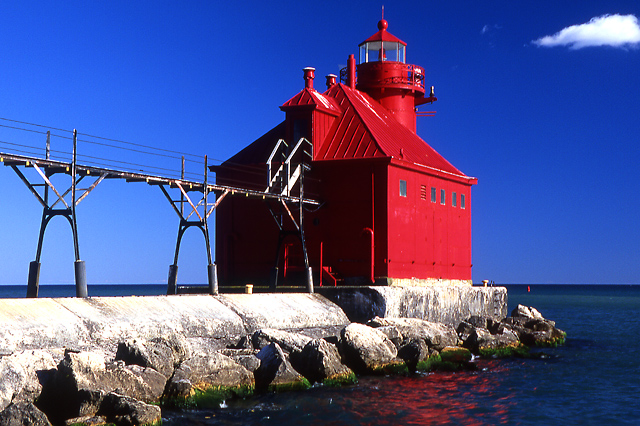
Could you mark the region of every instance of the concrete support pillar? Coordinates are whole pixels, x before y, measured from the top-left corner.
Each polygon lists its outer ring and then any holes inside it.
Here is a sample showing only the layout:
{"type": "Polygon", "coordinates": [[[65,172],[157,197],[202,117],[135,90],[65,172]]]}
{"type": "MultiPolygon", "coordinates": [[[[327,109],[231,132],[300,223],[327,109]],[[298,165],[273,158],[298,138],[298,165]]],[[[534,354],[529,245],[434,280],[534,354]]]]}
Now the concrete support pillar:
{"type": "Polygon", "coordinates": [[[277,283],[278,279],[279,269],[277,266],[272,269],[272,273],[270,283],[270,292],[275,292],[277,287],[277,283]]]}
{"type": "Polygon", "coordinates": [[[85,298],[88,297],[88,291],[86,277],[86,271],[85,262],[81,260],[74,261],[75,280],[76,290],[76,297],[81,297],[85,298]]]}
{"type": "Polygon", "coordinates": [[[212,263],[208,265],[208,277],[209,291],[211,295],[218,295],[219,293],[218,284],[217,269],[217,265],[212,263]]]}
{"type": "Polygon", "coordinates": [[[29,265],[28,285],[27,289],[27,293],[26,298],[37,298],[39,289],[39,276],[41,263],[37,261],[32,261],[29,265]]]}
{"type": "Polygon", "coordinates": [[[314,292],[313,276],[312,267],[308,267],[307,272],[307,289],[308,293],[313,294],[314,292]]]}
{"type": "Polygon", "coordinates": [[[178,265],[174,264],[170,265],[169,269],[168,284],[167,291],[167,295],[173,295],[177,294],[177,281],[178,265]]]}

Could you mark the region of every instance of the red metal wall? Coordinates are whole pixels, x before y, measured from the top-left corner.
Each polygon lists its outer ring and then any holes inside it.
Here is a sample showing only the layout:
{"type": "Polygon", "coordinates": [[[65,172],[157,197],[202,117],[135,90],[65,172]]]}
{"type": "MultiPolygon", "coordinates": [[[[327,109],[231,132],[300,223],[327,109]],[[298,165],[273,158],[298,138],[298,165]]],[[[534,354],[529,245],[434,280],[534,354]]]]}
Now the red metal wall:
{"type": "MultiPolygon", "coordinates": [[[[409,278],[437,278],[471,280],[471,216],[470,186],[453,180],[431,175],[414,167],[407,167],[388,158],[370,158],[368,159],[315,161],[305,181],[306,195],[324,202],[320,208],[305,213],[305,228],[307,248],[316,283],[319,277],[321,256],[323,266],[331,267],[336,277],[347,279],[347,283],[370,284],[371,270],[371,229],[374,235],[374,277],[409,278]],[[399,196],[399,180],[407,181],[407,197],[399,196]],[[440,189],[446,190],[445,206],[440,203],[440,189]],[[431,186],[436,188],[436,203],[431,202],[431,186]],[[457,193],[457,206],[452,206],[452,192],[457,193]],[[460,208],[461,194],[465,195],[465,209],[460,208]]],[[[268,283],[274,266],[279,232],[267,207],[265,201],[234,196],[223,201],[217,211],[216,256],[222,284],[268,283]]],[[[300,284],[303,280],[303,259],[301,246],[290,220],[285,213],[285,229],[292,233],[286,237],[280,253],[280,284],[300,284]]],[[[278,205],[274,204],[274,211],[279,211],[278,205]]]]}
{"type": "Polygon", "coordinates": [[[372,229],[374,234],[375,276],[386,276],[386,265],[384,261],[387,245],[386,223],[387,217],[387,196],[386,183],[388,158],[375,159],[317,161],[312,165],[318,191],[318,197],[324,204],[318,211],[307,215],[307,239],[312,266],[319,267],[320,253],[320,244],[322,244],[323,266],[330,266],[339,278],[355,278],[359,282],[370,283],[371,269],[371,233],[366,229],[372,229]]]}
{"type": "Polygon", "coordinates": [[[406,168],[392,165],[389,169],[388,205],[389,233],[388,273],[391,278],[437,278],[467,280],[471,280],[471,224],[470,185],[422,173],[406,168]],[[400,180],[407,181],[407,196],[403,197],[399,195],[400,180]],[[431,187],[436,188],[436,202],[431,201],[431,187]],[[456,192],[457,206],[452,206],[452,192],[456,192]],[[445,189],[445,205],[441,204],[441,189],[445,189]],[[465,195],[465,209],[461,208],[461,194],[465,195]]]}

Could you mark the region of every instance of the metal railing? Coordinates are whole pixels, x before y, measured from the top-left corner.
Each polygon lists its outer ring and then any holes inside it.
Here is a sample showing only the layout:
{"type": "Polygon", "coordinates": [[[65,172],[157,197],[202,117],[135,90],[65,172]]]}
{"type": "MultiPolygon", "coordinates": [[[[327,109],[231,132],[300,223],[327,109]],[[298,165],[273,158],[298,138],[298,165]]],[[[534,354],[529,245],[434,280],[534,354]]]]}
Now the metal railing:
{"type": "MultiPolygon", "coordinates": [[[[371,64],[392,63],[388,61],[383,62],[372,62],[361,64],[356,67],[356,76],[358,84],[375,85],[394,85],[413,86],[425,90],[425,69],[420,66],[412,64],[405,64],[398,62],[393,62],[395,74],[385,78],[375,79],[361,79],[358,82],[358,68],[364,66],[371,64]]],[[[341,83],[347,83],[348,77],[347,67],[345,67],[340,70],[340,79],[341,83]]]]}

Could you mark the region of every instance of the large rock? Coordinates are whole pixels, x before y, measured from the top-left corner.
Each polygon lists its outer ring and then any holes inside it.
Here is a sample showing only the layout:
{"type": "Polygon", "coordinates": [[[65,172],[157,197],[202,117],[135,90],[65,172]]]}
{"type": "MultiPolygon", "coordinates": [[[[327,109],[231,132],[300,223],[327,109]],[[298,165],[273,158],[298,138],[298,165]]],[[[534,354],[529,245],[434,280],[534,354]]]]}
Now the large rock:
{"type": "Polygon", "coordinates": [[[367,323],[372,327],[395,326],[406,340],[414,338],[423,339],[429,347],[440,350],[447,346],[456,346],[458,341],[458,337],[453,327],[444,324],[432,322],[415,318],[384,318],[376,317],[367,323]]]}
{"type": "Polygon", "coordinates": [[[47,352],[40,350],[30,350],[21,352],[0,358],[0,412],[12,402],[25,401],[33,401],[40,395],[42,388],[40,381],[45,379],[51,369],[56,367],[53,357],[47,352]]]}
{"type": "Polygon", "coordinates": [[[564,342],[567,333],[555,327],[555,322],[545,319],[535,308],[519,305],[512,311],[512,316],[502,321],[504,327],[514,332],[522,343],[528,346],[543,346],[556,345],[564,342]]]}
{"type": "Polygon", "coordinates": [[[404,337],[398,329],[397,327],[393,326],[379,326],[381,327],[376,327],[379,331],[383,332],[393,343],[399,349],[404,340],[404,337]]]}
{"type": "Polygon", "coordinates": [[[138,400],[111,392],[105,396],[100,408],[99,414],[105,417],[108,421],[113,422],[119,426],[135,426],[150,425],[161,421],[161,410],[159,406],[147,404],[138,400]]]}
{"type": "Polygon", "coordinates": [[[276,391],[302,389],[309,387],[309,382],[293,368],[283,351],[277,343],[272,343],[265,347],[256,355],[260,362],[260,367],[255,371],[256,389],[262,391],[276,391]]]}
{"type": "Polygon", "coordinates": [[[322,382],[326,380],[338,383],[342,382],[346,382],[353,379],[353,374],[352,370],[342,363],[340,355],[336,346],[323,339],[314,339],[305,345],[301,352],[296,351],[291,353],[290,360],[293,367],[311,382],[322,382]]]}
{"type": "Polygon", "coordinates": [[[122,360],[128,365],[132,364],[152,368],[167,377],[171,376],[177,366],[189,356],[190,350],[189,346],[184,338],[176,334],[171,334],[167,336],[156,337],[148,341],[143,341],[134,339],[130,339],[119,343],[116,355],[116,360],[122,360]]]}
{"type": "Polygon", "coordinates": [[[304,348],[307,343],[313,339],[304,335],[275,329],[260,329],[253,333],[252,338],[252,343],[254,348],[259,350],[272,343],[277,343],[285,352],[291,352],[295,350],[300,351],[304,348]]]}
{"type": "Polygon", "coordinates": [[[503,321],[506,328],[514,332],[522,343],[528,346],[542,346],[555,345],[564,342],[566,335],[562,330],[558,329],[554,326],[552,321],[524,318],[526,317],[510,317],[503,321]]]}
{"type": "Polygon", "coordinates": [[[97,412],[105,395],[110,392],[114,392],[148,402],[158,402],[163,393],[166,381],[166,377],[151,368],[145,368],[135,365],[127,366],[121,361],[112,362],[106,360],[103,354],[90,352],[67,352],[64,359],[59,363],[57,370],[50,381],[44,387],[38,405],[52,419],[65,419],[83,416],[90,416],[97,412]]]}
{"type": "Polygon", "coordinates": [[[236,362],[244,367],[251,372],[255,372],[260,365],[260,360],[255,356],[259,351],[252,349],[225,349],[220,351],[220,353],[231,358],[236,362]]]}
{"type": "Polygon", "coordinates": [[[108,426],[108,419],[104,416],[93,415],[91,416],[84,416],[65,420],[65,426],[108,426]]]}
{"type": "Polygon", "coordinates": [[[369,372],[377,368],[381,368],[394,362],[397,355],[397,350],[394,344],[387,337],[384,333],[376,329],[362,324],[352,323],[342,330],[340,338],[340,347],[343,358],[346,364],[356,372],[369,372]]]}
{"type": "Polygon", "coordinates": [[[468,349],[459,347],[453,347],[449,346],[444,348],[440,352],[440,357],[442,361],[455,364],[465,364],[472,360],[472,353],[468,349]]]}
{"type": "Polygon", "coordinates": [[[229,357],[219,353],[194,353],[191,357],[184,361],[176,370],[167,384],[165,396],[169,398],[185,398],[194,394],[196,390],[205,391],[211,388],[240,389],[254,388],[254,378],[252,373],[229,357]]]}
{"type": "Polygon", "coordinates": [[[533,319],[544,320],[544,317],[534,308],[525,306],[520,304],[512,311],[511,316],[514,317],[521,317],[533,319]]]}
{"type": "Polygon", "coordinates": [[[11,404],[0,413],[0,425],[5,426],[52,426],[46,415],[35,406],[32,402],[23,401],[13,404],[11,404]]]}
{"type": "Polygon", "coordinates": [[[398,349],[398,357],[402,359],[406,364],[410,372],[412,372],[416,370],[419,363],[428,359],[432,354],[437,353],[435,350],[430,350],[423,338],[411,338],[405,340],[398,349]]]}
{"type": "Polygon", "coordinates": [[[518,344],[518,336],[511,330],[503,327],[495,330],[499,333],[491,333],[488,329],[481,327],[475,327],[464,320],[458,327],[458,331],[460,338],[463,342],[463,346],[468,349],[477,354],[483,351],[491,349],[497,349],[511,347],[518,344]]]}

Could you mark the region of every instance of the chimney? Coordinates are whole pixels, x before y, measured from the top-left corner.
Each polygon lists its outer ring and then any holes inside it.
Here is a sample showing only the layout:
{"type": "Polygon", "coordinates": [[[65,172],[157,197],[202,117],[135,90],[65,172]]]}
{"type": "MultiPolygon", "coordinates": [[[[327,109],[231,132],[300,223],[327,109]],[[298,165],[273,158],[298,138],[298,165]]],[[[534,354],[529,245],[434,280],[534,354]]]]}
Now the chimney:
{"type": "Polygon", "coordinates": [[[327,89],[331,88],[332,86],[336,84],[336,82],[337,76],[334,74],[328,74],[326,77],[326,83],[327,89]]]}
{"type": "Polygon", "coordinates": [[[313,90],[313,82],[315,75],[315,68],[311,67],[307,67],[303,69],[304,72],[305,88],[312,90],[313,90]]]}
{"type": "Polygon", "coordinates": [[[355,89],[356,85],[356,62],[354,54],[350,54],[348,59],[347,66],[347,84],[351,89],[355,89]]]}

